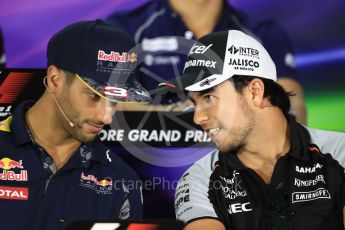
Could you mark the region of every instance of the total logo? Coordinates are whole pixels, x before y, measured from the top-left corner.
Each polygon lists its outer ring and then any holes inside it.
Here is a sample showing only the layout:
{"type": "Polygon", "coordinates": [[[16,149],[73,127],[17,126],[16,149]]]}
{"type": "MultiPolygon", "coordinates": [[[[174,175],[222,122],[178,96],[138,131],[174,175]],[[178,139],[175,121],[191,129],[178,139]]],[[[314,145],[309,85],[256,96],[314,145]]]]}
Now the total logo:
{"type": "Polygon", "coordinates": [[[4,186],[0,186],[0,199],[15,200],[28,200],[28,198],[29,192],[27,187],[14,187],[4,186]]]}
{"type": "Polygon", "coordinates": [[[105,61],[120,62],[124,63],[125,62],[129,62],[133,63],[137,61],[137,55],[138,54],[134,53],[129,54],[125,52],[119,53],[120,52],[111,51],[108,55],[105,51],[101,50],[98,50],[98,60],[105,61]]]}
{"type": "Polygon", "coordinates": [[[0,168],[5,169],[3,170],[8,170],[16,168],[21,168],[21,169],[23,168],[22,164],[22,160],[16,161],[11,159],[7,157],[0,159],[0,168]]]}

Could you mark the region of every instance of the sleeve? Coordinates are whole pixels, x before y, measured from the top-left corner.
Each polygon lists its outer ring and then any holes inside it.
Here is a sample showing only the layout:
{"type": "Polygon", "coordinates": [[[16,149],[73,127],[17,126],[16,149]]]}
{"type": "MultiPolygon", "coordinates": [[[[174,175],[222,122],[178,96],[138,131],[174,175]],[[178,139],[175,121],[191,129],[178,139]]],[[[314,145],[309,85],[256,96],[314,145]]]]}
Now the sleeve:
{"type": "Polygon", "coordinates": [[[345,168],[345,133],[336,132],[332,131],[327,131],[309,128],[307,128],[308,131],[310,135],[312,143],[316,144],[316,145],[320,148],[321,152],[328,153],[330,153],[334,159],[338,161],[341,166],[345,168]]]}
{"type": "Polygon", "coordinates": [[[283,76],[284,77],[290,77],[298,80],[295,65],[295,57],[292,44],[290,40],[289,36],[285,29],[276,22],[272,20],[268,20],[263,22],[259,24],[258,31],[262,40],[264,46],[270,55],[272,59],[276,65],[278,78],[283,76]]]}
{"type": "Polygon", "coordinates": [[[203,169],[199,164],[194,164],[181,178],[178,183],[175,195],[175,210],[176,218],[185,222],[190,222],[197,219],[207,218],[211,218],[218,219],[215,211],[208,197],[209,183],[210,179],[206,169],[203,169]]]}
{"type": "Polygon", "coordinates": [[[134,179],[127,181],[126,180],[123,184],[123,190],[125,194],[125,198],[119,214],[119,219],[126,220],[141,220],[143,216],[143,206],[142,187],[142,183],[138,178],[134,178],[134,179]]]}

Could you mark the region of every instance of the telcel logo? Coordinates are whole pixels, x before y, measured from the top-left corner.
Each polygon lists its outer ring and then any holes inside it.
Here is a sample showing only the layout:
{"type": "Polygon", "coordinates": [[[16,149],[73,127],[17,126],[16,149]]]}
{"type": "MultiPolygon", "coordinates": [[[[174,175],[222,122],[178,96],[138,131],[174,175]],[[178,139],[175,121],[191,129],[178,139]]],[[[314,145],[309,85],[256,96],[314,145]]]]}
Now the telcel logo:
{"type": "Polygon", "coordinates": [[[195,43],[191,49],[189,54],[203,54],[214,44],[211,44],[207,46],[201,45],[197,45],[195,43]]]}

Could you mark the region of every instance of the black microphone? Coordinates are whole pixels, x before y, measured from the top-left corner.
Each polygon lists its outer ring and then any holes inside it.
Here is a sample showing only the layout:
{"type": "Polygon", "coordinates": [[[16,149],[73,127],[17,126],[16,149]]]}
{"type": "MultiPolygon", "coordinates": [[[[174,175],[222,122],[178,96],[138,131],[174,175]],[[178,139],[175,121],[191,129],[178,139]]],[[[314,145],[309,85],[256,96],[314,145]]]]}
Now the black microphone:
{"type": "Polygon", "coordinates": [[[52,93],[51,92],[48,87],[46,83],[46,79],[47,77],[48,76],[44,77],[43,82],[44,85],[50,94],[51,94],[55,101],[61,113],[68,122],[71,127],[73,128],[75,126],[74,123],[71,122],[66,115],[62,109],[55,95],[52,93]]]}

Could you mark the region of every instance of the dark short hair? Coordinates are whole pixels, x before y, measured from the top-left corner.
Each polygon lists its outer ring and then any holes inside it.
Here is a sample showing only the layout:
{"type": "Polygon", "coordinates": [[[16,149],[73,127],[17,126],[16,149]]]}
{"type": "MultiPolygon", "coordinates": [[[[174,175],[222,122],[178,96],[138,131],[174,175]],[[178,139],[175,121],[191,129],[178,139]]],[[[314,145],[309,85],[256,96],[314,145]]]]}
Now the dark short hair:
{"type": "Polygon", "coordinates": [[[279,107],[282,112],[283,112],[285,116],[287,116],[290,110],[290,106],[291,106],[289,97],[296,95],[291,92],[286,92],[281,85],[270,79],[263,78],[252,76],[246,76],[236,75],[229,79],[234,83],[234,86],[237,92],[242,93],[243,88],[247,86],[254,78],[257,78],[263,81],[264,85],[264,97],[268,99],[273,106],[275,106],[279,107]]]}
{"type": "Polygon", "coordinates": [[[76,76],[75,74],[70,72],[66,70],[60,69],[65,73],[66,77],[66,81],[67,85],[69,85],[73,82],[76,77],[76,76]]]}

